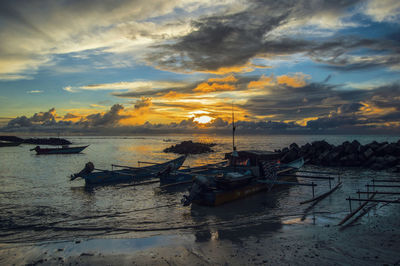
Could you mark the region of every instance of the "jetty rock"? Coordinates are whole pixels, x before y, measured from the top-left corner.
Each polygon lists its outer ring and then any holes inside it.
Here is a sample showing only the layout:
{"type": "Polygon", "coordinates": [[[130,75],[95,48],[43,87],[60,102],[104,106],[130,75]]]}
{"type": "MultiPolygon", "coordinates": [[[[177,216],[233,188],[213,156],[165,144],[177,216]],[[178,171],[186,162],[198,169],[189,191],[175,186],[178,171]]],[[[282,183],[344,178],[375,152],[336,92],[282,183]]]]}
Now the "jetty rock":
{"type": "Polygon", "coordinates": [[[178,144],[174,145],[173,145],[163,150],[167,153],[188,154],[199,154],[211,152],[215,152],[210,148],[216,145],[215,143],[198,143],[190,141],[184,141],[178,144]]]}
{"type": "Polygon", "coordinates": [[[376,170],[391,169],[389,170],[398,171],[398,167],[400,163],[400,140],[392,143],[384,142],[379,143],[375,141],[365,145],[360,144],[357,140],[353,140],[352,142],[346,141],[337,146],[330,144],[324,140],[320,141],[315,141],[311,143],[307,143],[299,148],[299,144],[293,143],[288,147],[276,151],[281,153],[281,162],[287,163],[301,157],[307,162],[315,165],[328,166],[361,167],[376,170]]]}

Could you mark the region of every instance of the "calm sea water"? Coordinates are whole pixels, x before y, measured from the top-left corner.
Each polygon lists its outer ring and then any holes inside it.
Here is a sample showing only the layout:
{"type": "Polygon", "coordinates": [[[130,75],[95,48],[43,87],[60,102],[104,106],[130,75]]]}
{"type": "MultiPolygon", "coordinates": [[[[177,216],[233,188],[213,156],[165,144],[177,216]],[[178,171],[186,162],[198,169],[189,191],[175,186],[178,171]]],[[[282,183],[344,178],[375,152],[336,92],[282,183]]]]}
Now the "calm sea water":
{"type": "MultiPolygon", "coordinates": [[[[35,242],[53,240],[66,240],[95,237],[100,238],[114,237],[121,238],[132,238],[166,234],[187,233],[194,234],[198,241],[210,238],[217,231],[220,238],[240,237],[243,233],[247,235],[265,233],[276,230],[289,223],[299,222],[304,213],[306,207],[299,206],[298,201],[311,198],[311,190],[307,187],[296,187],[271,193],[263,193],[215,208],[194,206],[190,207],[182,207],[179,202],[186,190],[163,192],[158,191],[158,183],[135,187],[124,184],[91,188],[85,188],[83,180],[69,181],[69,176],[82,169],[86,162],[91,161],[98,168],[110,169],[112,163],[124,165],[137,166],[139,160],[144,161],[162,162],[177,157],[177,155],[163,153],[163,149],[184,140],[188,140],[217,143],[214,153],[192,156],[184,164],[194,166],[221,161],[225,152],[230,152],[232,143],[230,136],[190,135],[162,137],[155,136],[133,137],[68,137],[76,145],[91,144],[82,154],[68,155],[38,155],[28,150],[34,146],[27,145],[0,148],[0,243],[35,242]]],[[[237,136],[237,146],[239,150],[249,149],[270,150],[283,148],[294,142],[300,145],[322,139],[336,145],[348,140],[358,139],[363,145],[374,140],[396,142],[400,137],[388,136],[316,136],[279,136],[237,136]]],[[[342,170],[347,185],[334,195],[338,200],[326,200],[314,210],[313,216],[307,216],[303,222],[326,223],[330,220],[341,218],[347,210],[345,198],[348,194],[365,185],[369,178],[377,174],[368,170],[352,169],[319,169],[320,170],[342,170]]],[[[326,190],[329,184],[322,181],[317,188],[317,193],[326,190]]],[[[379,172],[380,176],[391,176],[391,173],[379,172]]],[[[318,169],[310,166],[305,169],[318,169]]]]}

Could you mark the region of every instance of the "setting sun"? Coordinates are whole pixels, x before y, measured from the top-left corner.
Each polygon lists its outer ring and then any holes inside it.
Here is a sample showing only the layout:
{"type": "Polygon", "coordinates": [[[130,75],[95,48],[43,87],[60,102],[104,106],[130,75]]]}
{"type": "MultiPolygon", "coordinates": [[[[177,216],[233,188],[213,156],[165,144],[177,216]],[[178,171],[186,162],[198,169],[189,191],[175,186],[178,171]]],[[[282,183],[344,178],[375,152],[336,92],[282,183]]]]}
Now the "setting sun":
{"type": "Polygon", "coordinates": [[[201,124],[205,124],[210,122],[214,119],[212,117],[205,115],[192,119],[196,122],[201,124]]]}

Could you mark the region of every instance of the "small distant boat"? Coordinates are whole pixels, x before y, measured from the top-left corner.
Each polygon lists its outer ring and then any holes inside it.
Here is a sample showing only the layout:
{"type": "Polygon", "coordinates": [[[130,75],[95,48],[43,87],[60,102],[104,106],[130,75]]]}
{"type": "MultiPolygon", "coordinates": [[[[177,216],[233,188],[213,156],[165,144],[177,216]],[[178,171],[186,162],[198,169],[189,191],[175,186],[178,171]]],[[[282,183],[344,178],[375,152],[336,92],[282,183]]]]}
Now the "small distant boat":
{"type": "Polygon", "coordinates": [[[22,143],[20,142],[6,142],[0,141],[0,147],[5,147],[18,146],[22,143]]]}
{"type": "Polygon", "coordinates": [[[89,162],[86,164],[84,169],[78,173],[71,175],[71,181],[79,177],[83,178],[86,184],[91,185],[100,184],[119,183],[137,181],[153,178],[157,178],[169,175],[179,169],[182,165],[186,158],[186,156],[181,156],[173,160],[168,161],[164,163],[158,163],[150,166],[142,167],[134,167],[118,165],[112,165],[113,169],[115,167],[123,168],[119,170],[106,170],[96,169],[93,164],[94,163],[89,162]]]}
{"type": "Polygon", "coordinates": [[[36,151],[37,155],[50,154],[74,154],[82,152],[83,150],[89,146],[90,145],[85,145],[87,146],[79,146],[75,147],[63,146],[60,148],[41,148],[40,146],[36,146],[33,150],[32,148],[31,151],[36,151]]]}

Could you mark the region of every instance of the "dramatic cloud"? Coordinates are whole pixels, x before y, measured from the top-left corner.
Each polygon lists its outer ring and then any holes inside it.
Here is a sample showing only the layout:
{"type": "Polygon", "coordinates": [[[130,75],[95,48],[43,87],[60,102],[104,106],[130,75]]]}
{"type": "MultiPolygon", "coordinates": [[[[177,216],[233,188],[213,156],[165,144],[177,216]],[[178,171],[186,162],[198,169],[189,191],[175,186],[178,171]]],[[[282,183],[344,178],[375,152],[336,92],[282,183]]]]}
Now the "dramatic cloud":
{"type": "Polygon", "coordinates": [[[199,10],[203,10],[203,14],[212,11],[217,11],[223,8],[220,4],[209,1],[168,1],[156,0],[146,1],[142,0],[134,1],[127,0],[117,1],[78,1],[56,2],[48,0],[38,2],[34,1],[2,1],[0,5],[0,15],[1,19],[0,32],[0,78],[10,80],[29,78],[36,73],[39,68],[48,65],[54,65],[60,55],[86,52],[90,55],[96,54],[113,55],[113,58],[106,59],[102,62],[98,60],[96,67],[130,65],[144,53],[146,47],[158,41],[173,37],[187,31],[189,23],[187,17],[195,17],[200,15],[199,10]],[[187,10],[183,13],[179,10],[187,10]],[[214,8],[208,10],[209,6],[214,8]]]}
{"type": "MultiPolygon", "coordinates": [[[[346,23],[342,22],[348,15],[349,8],[362,7],[357,1],[344,1],[337,3],[322,1],[304,1],[273,1],[261,2],[253,1],[246,10],[234,14],[210,16],[193,22],[193,30],[188,34],[179,38],[175,43],[155,46],[155,52],[148,55],[148,61],[160,68],[175,71],[184,72],[190,70],[217,73],[223,68],[246,66],[256,57],[264,57],[269,60],[277,56],[303,53],[316,62],[326,64],[343,70],[358,69],[380,66],[399,67],[399,43],[386,40],[362,39],[356,36],[336,37],[332,38],[328,35],[321,39],[310,38],[310,34],[300,35],[304,27],[325,28],[330,26],[331,29],[345,27],[346,23]],[[364,55],[352,55],[351,52],[358,51],[369,49],[368,53],[364,55]],[[382,51],[387,51],[383,55],[382,51]]],[[[366,10],[374,10],[383,16],[390,6],[392,1],[381,3],[377,1],[371,1],[366,10]],[[381,9],[373,9],[373,5],[378,5],[381,9]]],[[[393,20],[398,18],[398,4],[392,3],[395,11],[387,12],[385,18],[393,20]]],[[[355,26],[350,23],[347,27],[355,26]]]]}
{"type": "Polygon", "coordinates": [[[134,106],[135,109],[140,109],[145,107],[149,107],[151,104],[151,98],[147,98],[143,97],[139,100],[137,100],[134,106]]]}
{"type": "Polygon", "coordinates": [[[53,108],[49,110],[50,111],[35,113],[32,117],[28,118],[25,116],[18,117],[9,121],[7,127],[28,127],[34,124],[47,124],[55,122],[56,116],[55,108],[53,108]]]}
{"type": "Polygon", "coordinates": [[[195,92],[201,92],[205,93],[219,91],[231,91],[235,90],[235,87],[229,84],[225,84],[213,83],[212,84],[206,83],[202,83],[192,90],[195,92]]]}
{"type": "Polygon", "coordinates": [[[400,18],[400,2],[395,0],[369,0],[365,8],[365,13],[370,16],[375,20],[380,22],[385,21],[387,21],[398,22],[400,18]]]}
{"type": "Polygon", "coordinates": [[[268,34],[285,25],[290,25],[294,21],[299,20],[306,24],[307,18],[311,19],[320,15],[329,16],[339,19],[345,14],[346,9],[354,5],[358,1],[347,1],[334,4],[330,1],[316,1],[312,4],[307,1],[299,1],[295,3],[286,1],[274,1],[260,2],[252,1],[246,10],[233,14],[206,17],[193,22],[193,31],[177,40],[177,43],[155,46],[159,51],[148,55],[149,62],[157,62],[159,67],[178,71],[190,69],[200,71],[214,71],[224,67],[240,66],[248,64],[249,60],[257,56],[266,56],[295,53],[307,51],[317,45],[313,41],[294,39],[282,34],[279,39],[268,34]]]}
{"type": "Polygon", "coordinates": [[[141,132],[148,130],[226,130],[233,106],[239,127],[244,131],[308,131],[323,130],[395,128],[400,114],[399,82],[400,60],[400,4],[395,0],[341,1],[319,0],[308,1],[276,0],[172,1],[151,0],[93,1],[4,1],[0,3],[0,87],[1,117],[14,117],[1,122],[5,129],[48,130],[58,128],[86,132],[137,129],[141,132]],[[53,109],[35,114],[43,103],[50,103],[57,108],[59,115],[53,109]],[[34,114],[16,117],[17,113],[34,114]]]}
{"type": "Polygon", "coordinates": [[[120,113],[124,108],[121,104],[116,104],[111,107],[110,111],[107,112],[103,114],[100,114],[100,113],[87,116],[86,119],[85,123],[87,123],[91,126],[115,126],[122,119],[127,118],[127,116],[120,115],[120,113]]]}

